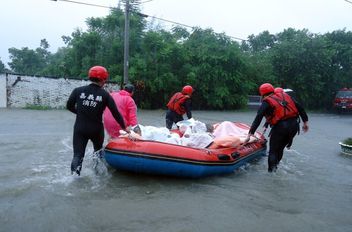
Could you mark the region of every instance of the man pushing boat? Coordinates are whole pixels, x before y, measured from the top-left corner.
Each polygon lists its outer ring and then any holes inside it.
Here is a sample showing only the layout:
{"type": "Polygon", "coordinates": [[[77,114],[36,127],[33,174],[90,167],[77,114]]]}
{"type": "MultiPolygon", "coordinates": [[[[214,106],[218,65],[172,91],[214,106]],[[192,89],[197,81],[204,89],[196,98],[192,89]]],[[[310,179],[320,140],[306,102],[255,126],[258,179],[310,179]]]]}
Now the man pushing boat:
{"type": "Polygon", "coordinates": [[[101,150],[104,142],[104,129],[102,121],[102,116],[105,108],[108,107],[115,119],[123,129],[129,132],[129,128],[126,128],[123,118],[119,112],[112,97],[111,97],[109,93],[102,88],[105,84],[109,75],[106,69],[101,66],[95,66],[89,69],[88,75],[91,82],[89,85],[76,88],[73,90],[67,102],[66,108],[77,116],[74,124],[73,143],[73,157],[71,165],[71,172],[80,175],[81,169],[86,147],[89,140],[93,142],[94,151],[96,152],[101,150]]]}

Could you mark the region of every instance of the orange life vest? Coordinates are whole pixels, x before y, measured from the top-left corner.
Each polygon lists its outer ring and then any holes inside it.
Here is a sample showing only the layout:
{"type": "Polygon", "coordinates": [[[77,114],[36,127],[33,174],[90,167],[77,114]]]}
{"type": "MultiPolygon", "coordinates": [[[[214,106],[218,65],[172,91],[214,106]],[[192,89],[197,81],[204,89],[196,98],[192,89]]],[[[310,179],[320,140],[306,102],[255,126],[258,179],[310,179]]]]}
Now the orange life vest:
{"type": "Polygon", "coordinates": [[[263,99],[265,101],[273,108],[273,113],[270,115],[266,115],[267,122],[271,125],[275,125],[278,121],[296,117],[298,117],[298,111],[296,106],[294,102],[290,96],[286,93],[282,92],[283,93],[275,93],[271,95],[270,95],[263,99]]]}
{"type": "Polygon", "coordinates": [[[183,104],[186,100],[190,98],[190,96],[189,95],[185,95],[180,92],[176,92],[171,98],[167,105],[167,106],[170,110],[174,111],[178,114],[182,115],[186,113],[186,111],[183,105],[183,104]]]}

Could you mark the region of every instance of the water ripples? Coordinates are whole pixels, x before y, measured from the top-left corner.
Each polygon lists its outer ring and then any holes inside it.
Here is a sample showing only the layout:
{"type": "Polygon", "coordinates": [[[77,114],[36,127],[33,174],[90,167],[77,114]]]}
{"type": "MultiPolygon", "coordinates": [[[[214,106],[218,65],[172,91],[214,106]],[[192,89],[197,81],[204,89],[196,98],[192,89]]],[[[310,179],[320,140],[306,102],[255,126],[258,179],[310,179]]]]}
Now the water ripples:
{"type": "Polygon", "coordinates": [[[69,137],[61,139],[61,146],[58,147],[57,152],[52,150],[45,156],[40,155],[41,157],[38,161],[33,161],[29,168],[25,172],[25,176],[22,180],[21,186],[38,186],[59,195],[71,196],[98,191],[106,185],[111,177],[104,159],[97,158],[97,156],[91,147],[87,147],[87,149],[82,168],[81,176],[71,175],[70,170],[70,164],[73,154],[71,142],[72,143],[71,139],[69,137]]]}

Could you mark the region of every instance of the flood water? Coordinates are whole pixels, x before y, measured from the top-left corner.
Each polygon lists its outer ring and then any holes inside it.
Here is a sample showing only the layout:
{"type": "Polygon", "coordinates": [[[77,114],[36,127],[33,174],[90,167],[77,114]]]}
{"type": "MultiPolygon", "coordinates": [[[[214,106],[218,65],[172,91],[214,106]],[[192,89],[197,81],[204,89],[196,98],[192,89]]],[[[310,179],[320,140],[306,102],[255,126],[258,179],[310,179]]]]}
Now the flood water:
{"type": "MultiPolygon", "coordinates": [[[[285,152],[283,159],[276,173],[267,173],[267,157],[244,167],[230,175],[213,177],[194,180],[140,175],[120,172],[103,166],[100,173],[95,173],[92,168],[92,147],[89,143],[81,177],[71,176],[69,168],[72,157],[72,130],[75,116],[66,110],[53,110],[45,111],[14,109],[0,109],[0,231],[51,231],[55,232],[88,231],[127,231],[166,232],[261,231],[279,232],[286,231],[330,231],[339,232],[352,231],[352,157],[340,153],[339,141],[352,136],[352,115],[310,114],[310,132],[296,136],[292,150],[285,152]]],[[[251,123],[256,112],[225,112],[193,111],[195,119],[205,122],[217,122],[227,120],[251,123]]],[[[164,111],[142,111],[138,112],[141,123],[145,125],[164,126],[164,111]]]]}

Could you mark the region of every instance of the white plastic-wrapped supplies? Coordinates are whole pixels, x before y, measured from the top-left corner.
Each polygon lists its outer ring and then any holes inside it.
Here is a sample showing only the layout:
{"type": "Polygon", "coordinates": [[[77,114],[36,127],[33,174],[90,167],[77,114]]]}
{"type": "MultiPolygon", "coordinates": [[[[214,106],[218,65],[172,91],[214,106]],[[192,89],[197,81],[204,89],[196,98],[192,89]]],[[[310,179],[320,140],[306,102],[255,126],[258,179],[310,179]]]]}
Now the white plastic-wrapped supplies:
{"type": "Polygon", "coordinates": [[[162,127],[146,126],[139,125],[141,132],[142,138],[145,140],[152,140],[161,142],[165,142],[170,134],[170,132],[166,127],[162,127]]]}
{"type": "Polygon", "coordinates": [[[195,121],[192,127],[192,132],[195,133],[203,133],[207,132],[207,129],[206,124],[199,121],[195,121]]]}
{"type": "Polygon", "coordinates": [[[176,123],[177,126],[179,130],[182,134],[186,132],[185,131],[193,125],[195,120],[192,117],[191,119],[185,120],[180,121],[176,123]]]}
{"type": "Polygon", "coordinates": [[[181,139],[179,135],[180,134],[174,133],[171,132],[167,137],[165,141],[167,143],[181,145],[181,139]]]}
{"type": "Polygon", "coordinates": [[[130,134],[129,135],[126,131],[120,130],[120,137],[130,137],[131,139],[144,140],[149,140],[162,142],[174,144],[181,145],[181,142],[179,134],[171,132],[165,127],[161,127],[147,126],[138,125],[138,133],[134,132],[135,129],[131,130],[130,134]]]}
{"type": "MultiPolygon", "coordinates": [[[[179,145],[196,148],[204,148],[215,149],[221,147],[234,147],[243,143],[247,137],[248,133],[248,126],[246,125],[241,126],[228,121],[221,122],[211,126],[215,129],[212,134],[207,131],[207,124],[193,119],[185,120],[176,123],[180,131],[183,135],[182,137],[177,133],[170,131],[165,127],[159,127],[138,125],[139,131],[135,133],[131,132],[128,136],[136,139],[149,140],[179,145]]],[[[250,142],[256,141],[256,137],[252,136],[250,142]]],[[[123,136],[122,130],[120,135],[123,136]]]]}
{"type": "Polygon", "coordinates": [[[189,128],[191,128],[192,132],[195,133],[202,133],[207,131],[206,124],[200,121],[196,120],[195,121],[192,117],[191,119],[185,120],[180,121],[176,123],[181,133],[185,133],[185,131],[189,128]]]}
{"type": "Polygon", "coordinates": [[[181,138],[181,145],[196,148],[205,148],[213,142],[213,138],[209,133],[205,132],[194,133],[191,127],[188,127],[187,129],[181,138]]]}
{"type": "Polygon", "coordinates": [[[183,136],[181,139],[181,145],[195,148],[205,148],[209,146],[213,141],[213,139],[209,134],[205,133],[194,133],[188,137],[183,136]]]}

